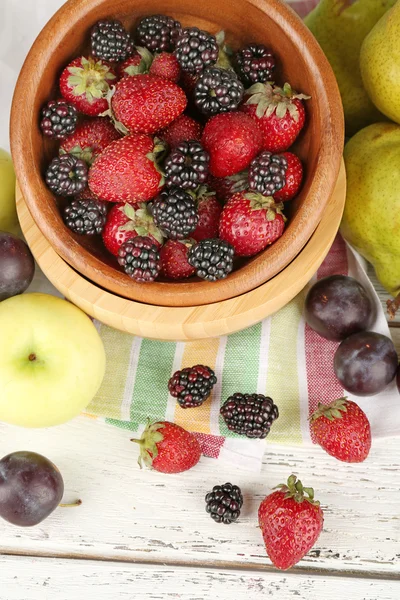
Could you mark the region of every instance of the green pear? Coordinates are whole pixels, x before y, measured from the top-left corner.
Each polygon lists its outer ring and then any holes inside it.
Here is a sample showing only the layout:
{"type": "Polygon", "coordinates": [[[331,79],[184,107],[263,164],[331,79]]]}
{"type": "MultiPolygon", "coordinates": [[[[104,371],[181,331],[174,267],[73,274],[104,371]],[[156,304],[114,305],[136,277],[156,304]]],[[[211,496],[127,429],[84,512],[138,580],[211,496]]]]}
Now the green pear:
{"type": "Polygon", "coordinates": [[[358,132],[345,146],[344,155],[347,177],[347,190],[345,207],[341,227],[342,236],[360,252],[374,266],[378,279],[390,294],[398,296],[400,289],[400,125],[388,122],[374,124],[358,132]]]}
{"type": "Polygon", "coordinates": [[[369,98],[363,85],[359,64],[360,49],[364,39],[385,12],[395,4],[396,0],[321,0],[314,10],[305,18],[305,22],[318,41],[329,61],[335,74],[341,95],[345,117],[346,135],[349,137],[366,126],[375,122],[385,120],[383,116],[376,108],[369,98]]]}
{"type": "Polygon", "coordinates": [[[360,56],[360,65],[364,86],[375,106],[384,114],[395,122],[400,123],[400,1],[380,19],[365,39],[362,45],[360,56]]]}

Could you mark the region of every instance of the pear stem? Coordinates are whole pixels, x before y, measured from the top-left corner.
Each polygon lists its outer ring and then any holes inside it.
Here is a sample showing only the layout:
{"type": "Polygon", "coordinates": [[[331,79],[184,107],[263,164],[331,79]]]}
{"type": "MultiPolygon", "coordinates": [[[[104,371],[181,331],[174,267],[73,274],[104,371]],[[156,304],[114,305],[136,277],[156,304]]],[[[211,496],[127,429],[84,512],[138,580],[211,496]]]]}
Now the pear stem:
{"type": "Polygon", "coordinates": [[[393,300],[391,299],[387,300],[386,305],[387,305],[387,309],[390,320],[392,320],[395,318],[397,311],[400,307],[400,292],[393,300]]]}
{"type": "Polygon", "coordinates": [[[59,507],[64,508],[68,508],[77,507],[83,504],[81,499],[79,499],[72,503],[61,503],[60,502],[59,507]]]}

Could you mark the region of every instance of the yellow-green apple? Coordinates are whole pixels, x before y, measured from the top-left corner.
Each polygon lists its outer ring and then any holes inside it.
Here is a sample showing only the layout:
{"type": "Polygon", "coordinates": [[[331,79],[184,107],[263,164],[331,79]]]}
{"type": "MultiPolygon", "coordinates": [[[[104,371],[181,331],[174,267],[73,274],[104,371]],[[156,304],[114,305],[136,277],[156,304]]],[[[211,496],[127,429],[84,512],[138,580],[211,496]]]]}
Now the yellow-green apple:
{"type": "Polygon", "coordinates": [[[61,424],[76,416],[88,405],[101,385],[105,370],[105,354],[102,341],[90,318],[78,308],[67,301],[46,294],[30,293],[10,298],[0,303],[0,421],[25,427],[46,427],[61,424]]]}
{"type": "Polygon", "coordinates": [[[0,230],[15,233],[18,231],[18,220],[16,211],[15,196],[15,184],[16,180],[12,160],[8,152],[0,148],[0,230]]]}

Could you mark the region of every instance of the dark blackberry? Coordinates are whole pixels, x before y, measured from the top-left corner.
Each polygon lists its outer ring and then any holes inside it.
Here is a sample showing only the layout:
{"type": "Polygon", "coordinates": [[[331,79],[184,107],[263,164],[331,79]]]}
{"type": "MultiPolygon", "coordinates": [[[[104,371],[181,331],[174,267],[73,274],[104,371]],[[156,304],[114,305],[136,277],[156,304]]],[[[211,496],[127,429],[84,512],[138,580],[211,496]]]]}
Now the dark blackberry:
{"type": "Polygon", "coordinates": [[[192,196],[184,190],[176,187],[165,190],[153,201],[152,212],[155,224],[160,229],[171,239],[184,239],[196,228],[198,221],[198,215],[196,203],[192,196]]]}
{"type": "Polygon", "coordinates": [[[233,267],[234,248],[228,242],[218,239],[207,239],[201,241],[193,246],[190,250],[188,256],[188,263],[195,268],[197,276],[208,281],[214,281],[226,278],[228,274],[232,271],[233,267]]]}
{"type": "Polygon", "coordinates": [[[220,412],[229,430],[241,435],[245,435],[250,438],[265,438],[269,433],[272,423],[278,418],[279,414],[278,409],[271,398],[260,394],[246,394],[236,393],[228,398],[220,409],[220,412]]]}
{"type": "Polygon", "coordinates": [[[53,139],[62,140],[75,131],[78,118],[78,114],[76,108],[64,100],[52,100],[47,103],[47,105],[42,108],[40,126],[43,134],[53,139]]]}
{"type": "Polygon", "coordinates": [[[126,273],[135,280],[139,282],[151,282],[155,280],[159,274],[161,267],[160,255],[157,247],[149,237],[141,236],[137,236],[130,239],[121,245],[118,254],[118,262],[123,268],[126,273]]]}
{"type": "Polygon", "coordinates": [[[210,34],[195,27],[183,28],[176,43],[175,55],[183,71],[195,74],[203,71],[206,67],[211,66],[217,61],[219,53],[219,47],[215,36],[210,34]]]}
{"type": "Polygon", "coordinates": [[[200,76],[195,86],[194,93],[194,100],[196,105],[201,112],[208,116],[231,111],[237,109],[243,98],[244,92],[244,87],[233,71],[224,69],[217,67],[213,67],[205,70],[200,76]]]}
{"type": "Polygon", "coordinates": [[[163,15],[153,15],[145,17],[140,21],[136,32],[138,45],[143,46],[152,52],[170,52],[174,50],[177,39],[182,28],[180,22],[170,17],[163,15]]]}
{"type": "Polygon", "coordinates": [[[64,222],[74,233],[88,235],[101,234],[105,225],[107,217],[107,202],[97,201],[89,199],[74,199],[70,204],[65,207],[64,212],[64,222]]]}
{"type": "Polygon", "coordinates": [[[53,158],[46,172],[46,182],[51,191],[57,195],[64,196],[73,196],[77,195],[87,187],[88,177],[88,168],[86,163],[82,160],[77,158],[70,154],[64,154],[53,158]]]}
{"type": "Polygon", "coordinates": [[[236,66],[238,74],[243,83],[247,87],[249,87],[256,83],[263,83],[272,80],[272,74],[275,67],[275,57],[265,46],[261,45],[251,44],[236,53],[236,66]]]}
{"type": "Polygon", "coordinates": [[[243,497],[240,488],[230,483],[226,483],[223,485],[214,486],[212,491],[205,496],[206,506],[206,512],[210,514],[211,518],[218,523],[230,524],[238,519],[243,502],[243,497]]]}
{"type": "Polygon", "coordinates": [[[200,142],[195,140],[191,140],[182,142],[174,149],[166,160],[164,166],[166,182],[167,186],[178,186],[184,189],[195,189],[206,181],[208,175],[209,155],[204,149],[200,142]]]}
{"type": "Polygon", "coordinates": [[[286,173],[288,165],[286,158],[281,155],[275,155],[268,151],[264,151],[252,161],[249,168],[249,186],[251,190],[256,191],[266,196],[272,196],[286,185],[286,173]]]}
{"type": "Polygon", "coordinates": [[[116,62],[123,62],[132,55],[135,49],[133,40],[130,34],[126,31],[121,22],[117,20],[111,21],[104,20],[97,23],[92,30],[91,35],[91,51],[94,56],[105,61],[116,62]]]}
{"type": "Polygon", "coordinates": [[[178,400],[179,405],[183,408],[199,407],[209,396],[213,387],[216,383],[217,379],[213,370],[206,366],[199,365],[189,368],[185,368],[179,371],[175,372],[173,376],[169,379],[168,387],[170,394],[178,400]]]}

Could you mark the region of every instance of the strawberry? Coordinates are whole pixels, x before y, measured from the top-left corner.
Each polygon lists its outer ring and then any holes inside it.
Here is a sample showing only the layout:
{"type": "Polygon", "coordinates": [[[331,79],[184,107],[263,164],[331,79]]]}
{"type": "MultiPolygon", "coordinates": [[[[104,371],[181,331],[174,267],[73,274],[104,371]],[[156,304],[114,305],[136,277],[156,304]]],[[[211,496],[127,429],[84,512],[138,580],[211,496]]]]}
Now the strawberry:
{"type": "Polygon", "coordinates": [[[231,112],[217,115],[208,120],[203,132],[202,139],[203,147],[207,150],[210,155],[210,162],[209,169],[212,176],[219,177],[224,177],[236,174],[248,167],[251,161],[260,151],[262,144],[262,133],[253,119],[243,113],[231,111],[231,112]]]}
{"type": "Polygon", "coordinates": [[[260,505],[258,512],[259,525],[261,529],[267,553],[273,564],[279,569],[285,570],[290,568],[302,559],[313,546],[317,540],[323,528],[323,512],[318,502],[314,500],[314,492],[312,488],[303,488],[301,481],[297,480],[296,475],[290,475],[287,484],[278,486],[279,490],[266,497],[260,505]]]}
{"type": "Polygon", "coordinates": [[[160,248],[163,242],[163,237],[159,229],[155,226],[153,218],[150,214],[145,203],[141,203],[133,205],[126,203],[119,203],[112,206],[107,218],[102,234],[104,244],[108,251],[118,257],[118,252],[121,245],[128,240],[139,235],[150,237],[156,246],[160,248]]]}
{"type": "Polygon", "coordinates": [[[195,270],[188,262],[188,253],[192,245],[192,242],[183,240],[171,240],[170,238],[160,250],[161,265],[161,274],[172,279],[183,279],[189,277],[194,274],[195,270]]]}
{"type": "Polygon", "coordinates": [[[148,73],[153,60],[153,56],[150,51],[146,48],[137,46],[133,55],[120,65],[118,65],[118,70],[117,72],[120,78],[130,76],[141,74],[148,73]]]}
{"type": "Polygon", "coordinates": [[[282,202],[290,200],[296,196],[301,186],[303,178],[303,168],[300,159],[294,154],[290,152],[286,152],[282,154],[286,159],[288,165],[285,176],[286,182],[283,188],[274,194],[274,199],[279,202],[282,202]]]}
{"type": "Polygon", "coordinates": [[[214,190],[219,201],[224,203],[234,194],[248,189],[248,172],[246,170],[239,173],[224,178],[214,177],[209,174],[208,181],[209,187],[214,190]]]}
{"type": "Polygon", "coordinates": [[[236,256],[252,256],[258,253],[274,242],[282,235],[285,225],[285,218],[281,211],[283,205],[275,204],[273,197],[266,197],[254,192],[240,192],[233,195],[224,206],[220,220],[219,230],[220,238],[230,243],[234,247],[236,256]]]}
{"type": "Polygon", "coordinates": [[[92,192],[104,200],[115,202],[128,202],[135,203],[149,200],[156,196],[164,184],[164,179],[157,166],[156,158],[161,146],[155,146],[153,140],[149,135],[136,135],[126,136],[111,143],[95,160],[89,171],[89,187],[92,192]]]}
{"type": "Polygon", "coordinates": [[[310,416],[311,430],[318,444],[329,454],[342,461],[350,463],[362,462],[367,458],[371,445],[371,430],[368,418],[359,406],[346,398],[341,398],[328,405],[319,404],[317,410],[310,416]]]}
{"type": "Polygon", "coordinates": [[[123,78],[117,83],[116,88],[111,100],[111,107],[116,119],[132,133],[153,133],[167,126],[179,116],[185,109],[188,102],[182,89],[172,82],[150,74],[143,74],[123,78]]]}
{"type": "Polygon", "coordinates": [[[166,421],[149,423],[142,435],[140,440],[132,439],[131,441],[138,443],[140,446],[140,455],[138,461],[141,468],[143,463],[148,467],[163,473],[179,473],[188,470],[197,464],[201,455],[200,445],[194,435],[176,424],[166,421]]]}
{"type": "Polygon", "coordinates": [[[72,61],[63,71],[60,78],[60,89],[63,97],[76,107],[77,110],[89,116],[97,116],[108,109],[108,102],[106,97],[110,89],[110,85],[116,81],[116,75],[109,65],[100,60],[96,61],[92,58],[79,57],[72,61]]]}
{"type": "Polygon", "coordinates": [[[155,55],[149,71],[151,75],[154,75],[171,81],[175,83],[179,81],[181,75],[181,71],[179,63],[175,55],[167,52],[162,52],[161,54],[155,55]]]}
{"type": "Polygon", "coordinates": [[[305,123],[305,111],[303,100],[311,98],[303,94],[298,94],[292,90],[291,86],[287,83],[281,88],[273,86],[269,83],[257,83],[248,89],[246,93],[247,97],[241,107],[242,111],[249,115],[257,122],[263,133],[263,140],[262,149],[274,152],[282,152],[286,150],[294,143],[305,123]]]}
{"type": "Polygon", "coordinates": [[[106,118],[99,117],[83,121],[72,134],[67,137],[62,143],[60,149],[60,154],[68,153],[72,154],[78,158],[85,160],[90,166],[96,157],[112,142],[121,137],[120,133],[116,130],[112,123],[106,118]]]}
{"type": "Polygon", "coordinates": [[[198,242],[205,239],[210,239],[218,237],[219,224],[222,208],[216,197],[215,192],[211,191],[207,186],[202,186],[196,191],[197,207],[199,218],[196,229],[191,233],[191,237],[198,242]]]}
{"type": "Polygon", "coordinates": [[[174,121],[166,128],[159,132],[157,136],[166,142],[172,150],[183,141],[196,140],[200,142],[202,130],[202,126],[190,116],[183,114],[174,121]]]}

